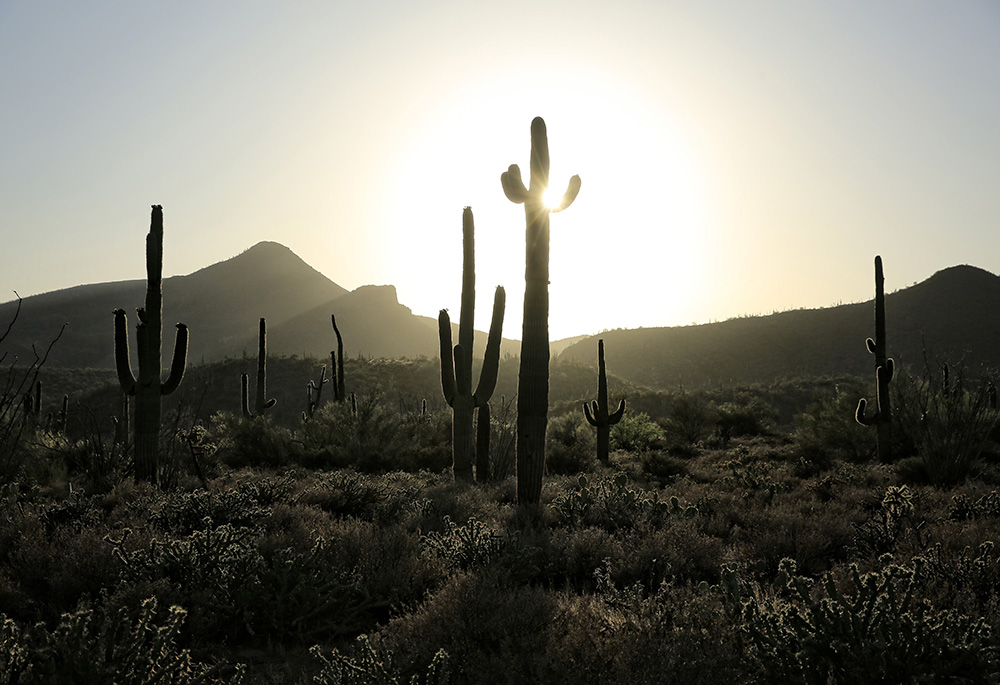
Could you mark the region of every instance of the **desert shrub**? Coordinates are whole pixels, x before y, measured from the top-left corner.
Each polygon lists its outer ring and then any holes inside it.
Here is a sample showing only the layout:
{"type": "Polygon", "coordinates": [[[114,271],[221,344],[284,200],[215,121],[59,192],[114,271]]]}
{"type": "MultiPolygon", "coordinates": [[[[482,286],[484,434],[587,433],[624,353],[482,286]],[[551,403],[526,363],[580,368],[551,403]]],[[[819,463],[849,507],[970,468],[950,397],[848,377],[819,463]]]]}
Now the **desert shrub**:
{"type": "Polygon", "coordinates": [[[741,666],[733,627],[729,625],[719,597],[706,589],[678,583],[641,583],[622,584],[602,567],[595,575],[599,586],[597,593],[582,595],[562,594],[558,596],[550,634],[544,645],[548,669],[542,682],[558,684],[595,683],[622,685],[669,682],[690,685],[745,682],[747,677],[741,666]]]}
{"type": "Polygon", "coordinates": [[[405,679],[426,672],[427,666],[442,649],[448,654],[455,668],[451,681],[457,685],[477,683],[551,683],[550,671],[542,645],[547,641],[552,629],[552,617],[556,602],[555,594],[540,588],[510,583],[506,578],[487,572],[478,574],[458,573],[414,610],[385,626],[373,638],[378,645],[395,653],[394,661],[405,679]]]}
{"type": "Polygon", "coordinates": [[[445,531],[430,531],[421,538],[425,553],[443,559],[450,568],[457,570],[467,570],[488,565],[502,554],[510,542],[510,536],[488,526],[472,517],[465,525],[456,525],[449,516],[444,516],[445,531]]]}
{"type": "Polygon", "coordinates": [[[898,370],[891,386],[894,392],[893,420],[902,440],[913,447],[923,466],[922,472],[914,469],[911,476],[917,478],[924,477],[934,485],[950,485],[965,479],[988,444],[1000,413],[990,406],[989,392],[985,386],[966,383],[960,370],[956,379],[947,386],[927,374],[921,379],[898,370]]]}
{"type": "Polygon", "coordinates": [[[503,398],[498,402],[494,402],[491,407],[490,473],[494,480],[502,480],[514,474],[515,464],[516,424],[516,411],[513,397],[509,400],[503,398]]]}
{"type": "Polygon", "coordinates": [[[686,461],[662,450],[654,450],[643,453],[641,462],[643,471],[663,483],[668,483],[673,481],[677,478],[685,475],[690,471],[686,461]]]}
{"type": "Polygon", "coordinates": [[[610,531],[636,527],[645,522],[654,524],[670,516],[696,516],[699,512],[694,506],[682,506],[677,497],[672,497],[668,500],[661,500],[658,493],[629,487],[627,474],[621,472],[611,477],[600,477],[592,483],[586,476],[580,475],[574,489],[562,492],[553,499],[551,506],[559,523],[572,526],[598,526],[610,531]]]}
{"type": "Polygon", "coordinates": [[[348,516],[373,520],[376,512],[388,495],[388,487],[374,477],[347,471],[334,471],[316,475],[314,484],[303,493],[300,499],[301,503],[317,507],[336,516],[348,516]]]}
{"type": "Polygon", "coordinates": [[[663,429],[645,413],[633,413],[627,412],[620,421],[611,428],[610,440],[612,449],[617,450],[640,453],[662,447],[664,436],[663,429]]]}
{"type": "MultiPolygon", "coordinates": [[[[267,415],[251,418],[220,412],[212,417],[207,437],[217,445],[217,458],[232,468],[250,467],[263,467],[276,468],[289,465],[296,455],[290,431],[274,423],[267,415]]],[[[182,449],[188,449],[186,445],[182,449]]]]}
{"type": "Polygon", "coordinates": [[[982,518],[1000,518],[1000,493],[992,491],[987,494],[975,499],[963,494],[959,494],[952,497],[947,516],[950,520],[959,521],[964,521],[982,518]]]}
{"type": "Polygon", "coordinates": [[[862,575],[854,565],[850,570],[850,588],[840,588],[832,575],[826,575],[819,584],[797,574],[794,562],[786,559],[780,566],[777,597],[760,596],[741,580],[733,568],[726,568],[722,586],[731,610],[740,622],[740,628],[769,682],[836,683],[933,682],[989,682],[997,668],[997,650],[986,623],[951,611],[935,609],[930,603],[915,596],[916,583],[924,567],[919,559],[909,568],[893,565],[887,556],[878,570],[862,575]]]}
{"type": "Polygon", "coordinates": [[[109,540],[122,564],[122,578],[127,584],[155,587],[159,599],[165,603],[182,605],[191,612],[191,632],[201,639],[219,641],[227,636],[245,636],[246,622],[242,610],[256,603],[262,557],[255,547],[252,532],[246,528],[238,528],[228,524],[197,530],[185,537],[151,541],[148,547],[129,550],[126,545],[127,529],[119,540],[109,540]]]}
{"type": "Polygon", "coordinates": [[[760,396],[740,391],[732,401],[723,403],[716,407],[717,419],[717,429],[721,438],[726,441],[734,437],[752,437],[768,434],[774,427],[777,416],[777,412],[760,396]]]}
{"type": "Polygon", "coordinates": [[[575,474],[592,471],[596,464],[596,437],[593,430],[585,420],[582,414],[572,412],[550,420],[546,432],[546,449],[545,466],[549,474],[575,474]]]}
{"type": "Polygon", "coordinates": [[[667,413],[664,423],[666,438],[672,445],[687,446],[695,445],[708,437],[716,423],[717,415],[709,403],[703,396],[690,393],[683,393],[674,398],[667,413]]]}
{"type": "Polygon", "coordinates": [[[875,432],[857,424],[854,418],[859,398],[865,396],[860,384],[844,386],[838,385],[832,394],[817,399],[802,413],[795,417],[796,426],[793,438],[807,460],[828,468],[833,459],[843,459],[854,462],[859,462],[873,458],[875,448],[875,432]]]}
{"type": "Polygon", "coordinates": [[[134,620],[124,611],[109,613],[99,608],[86,607],[64,615],[51,631],[42,623],[23,629],[0,614],[0,680],[6,683],[85,683],[99,685],[130,684],[240,683],[243,675],[243,667],[208,666],[194,661],[189,650],[177,647],[186,612],[181,607],[171,607],[168,611],[158,610],[156,599],[148,599],[141,604],[134,620]]]}
{"type": "Polygon", "coordinates": [[[284,644],[307,644],[313,640],[353,636],[372,627],[388,606],[386,598],[372,594],[358,571],[343,564],[340,553],[332,548],[333,543],[321,538],[307,552],[284,549],[263,556],[256,580],[257,584],[252,601],[242,612],[248,631],[258,640],[265,639],[284,644]]]}
{"type": "Polygon", "coordinates": [[[252,527],[257,525],[267,517],[269,509],[259,504],[248,491],[237,489],[227,490],[198,490],[191,492],[174,492],[165,496],[159,506],[149,514],[150,523],[162,530],[178,535],[188,535],[197,530],[211,529],[224,524],[228,524],[238,527],[252,527]]]}
{"type": "Polygon", "coordinates": [[[388,650],[381,652],[375,650],[367,636],[359,637],[352,655],[346,655],[335,649],[328,656],[318,645],[311,648],[311,654],[322,662],[322,668],[312,681],[318,685],[404,685],[408,683],[412,685],[447,685],[451,682],[450,678],[451,670],[447,653],[443,649],[437,652],[422,676],[414,675],[408,680],[401,676],[394,662],[394,654],[388,650]]]}
{"type": "Polygon", "coordinates": [[[920,575],[921,591],[937,603],[973,616],[985,618],[996,625],[997,616],[1000,612],[1000,554],[992,541],[986,541],[974,548],[967,546],[958,551],[947,550],[939,543],[921,553],[920,557],[924,564],[924,573],[920,575]]]}
{"type": "Polygon", "coordinates": [[[341,468],[351,466],[362,472],[382,472],[400,469],[415,470],[423,468],[440,469],[451,464],[451,455],[443,417],[424,417],[408,412],[401,413],[384,401],[384,395],[379,391],[373,391],[350,402],[335,402],[324,405],[301,429],[305,464],[317,468],[341,468]]]}
{"type": "Polygon", "coordinates": [[[3,602],[3,611],[16,620],[53,620],[62,613],[71,610],[86,596],[96,597],[104,588],[115,585],[120,575],[120,566],[108,545],[103,542],[104,532],[94,527],[55,529],[49,534],[40,522],[32,517],[24,517],[14,528],[18,534],[0,555],[4,562],[1,574],[6,580],[7,601],[3,602]]]}

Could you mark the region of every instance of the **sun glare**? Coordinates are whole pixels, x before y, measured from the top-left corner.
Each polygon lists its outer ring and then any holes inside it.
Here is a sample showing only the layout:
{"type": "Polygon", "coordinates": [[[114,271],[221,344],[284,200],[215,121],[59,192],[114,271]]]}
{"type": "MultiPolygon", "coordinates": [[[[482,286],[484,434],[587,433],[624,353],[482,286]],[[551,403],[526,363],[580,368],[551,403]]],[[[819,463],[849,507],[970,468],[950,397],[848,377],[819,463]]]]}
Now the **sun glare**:
{"type": "Polygon", "coordinates": [[[525,253],[523,209],[507,200],[500,186],[500,173],[518,163],[526,186],[529,182],[530,147],[529,124],[535,115],[544,115],[549,133],[551,186],[542,197],[546,207],[558,207],[574,173],[582,178],[582,191],[570,208],[552,219],[550,335],[552,339],[652,321],[665,325],[693,320],[705,288],[691,288],[703,266],[710,234],[703,226],[700,175],[690,144],[663,111],[629,95],[619,81],[590,78],[568,84],[560,93],[481,76],[481,81],[457,90],[455,97],[428,113],[391,157],[398,161],[392,173],[393,203],[374,205],[389,224],[399,227],[395,248],[382,255],[390,273],[410,276],[412,287],[400,287],[400,300],[424,316],[459,303],[462,261],[461,220],[464,205],[474,208],[476,232],[477,329],[488,330],[492,286],[503,285],[508,293],[504,337],[519,337],[525,253]],[[627,291],[684,293],[675,297],[618,297],[614,281],[627,291]],[[596,272],[602,285],[582,299],[579,290],[594,284],[596,272]],[[605,83],[605,91],[595,96],[594,83],[605,83]],[[624,203],[621,198],[644,198],[624,203]]]}
{"type": "Polygon", "coordinates": [[[564,191],[560,190],[555,187],[548,187],[543,195],[543,202],[546,207],[550,209],[558,207],[562,200],[564,191]]]}

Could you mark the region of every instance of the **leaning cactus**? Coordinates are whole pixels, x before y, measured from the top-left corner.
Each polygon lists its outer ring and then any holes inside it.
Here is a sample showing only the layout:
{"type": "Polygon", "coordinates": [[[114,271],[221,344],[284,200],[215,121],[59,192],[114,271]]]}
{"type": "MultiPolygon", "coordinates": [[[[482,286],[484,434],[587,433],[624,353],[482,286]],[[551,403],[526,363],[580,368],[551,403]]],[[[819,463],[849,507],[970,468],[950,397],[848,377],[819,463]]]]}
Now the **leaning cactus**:
{"type": "Polygon", "coordinates": [[[152,205],[150,230],[146,239],[147,288],[144,308],[137,309],[138,321],[136,328],[139,373],[137,379],[133,374],[129,358],[127,320],[124,310],[118,309],[114,311],[116,365],[119,382],[123,393],[136,396],[134,421],[135,441],[135,480],[156,483],[158,464],[158,442],[161,396],[172,394],[181,383],[186,365],[188,342],[188,328],[182,323],[178,323],[173,358],[169,376],[165,382],[161,382],[162,314],[162,292],[163,218],[161,205],[152,205]]]}
{"type": "Polygon", "coordinates": [[[891,415],[889,391],[889,383],[893,377],[894,367],[893,359],[886,357],[885,311],[884,306],[884,277],[881,256],[875,256],[875,338],[866,339],[867,350],[875,356],[876,368],[876,413],[870,417],[866,416],[867,401],[863,398],[859,401],[855,416],[858,423],[867,426],[876,425],[877,451],[879,461],[886,464],[891,458],[891,415]]]}
{"type": "Polygon", "coordinates": [[[598,368],[599,378],[598,399],[589,404],[584,402],[583,408],[586,419],[593,426],[597,428],[597,453],[599,461],[603,464],[609,464],[610,444],[610,427],[620,421],[625,411],[626,403],[624,399],[620,400],[617,410],[609,414],[607,382],[603,340],[598,340],[598,368]]]}
{"type": "Polygon", "coordinates": [[[522,504],[536,504],[540,500],[544,467],[545,436],[547,424],[549,368],[548,298],[549,266],[549,213],[563,210],[571,204],[580,190],[581,182],[579,176],[573,176],[559,204],[554,207],[547,207],[542,197],[548,188],[549,157],[545,122],[538,116],[531,123],[530,187],[525,188],[518,166],[513,164],[501,177],[504,193],[510,201],[525,205],[526,225],[526,270],[521,352],[518,384],[516,458],[517,462],[517,501],[522,504]]]}
{"type": "Polygon", "coordinates": [[[326,366],[321,366],[321,373],[318,382],[310,380],[307,386],[307,409],[302,415],[303,422],[311,419],[319,405],[323,386],[330,381],[326,377],[326,366]]]}
{"type": "Polygon", "coordinates": [[[495,292],[493,313],[484,360],[477,389],[472,392],[472,353],[474,336],[475,278],[474,245],[474,223],[471,208],[466,207],[463,213],[463,281],[458,344],[452,347],[452,335],[450,318],[446,310],[441,310],[439,317],[439,328],[442,386],[444,397],[453,410],[453,473],[456,481],[473,481],[473,455],[475,451],[475,438],[473,430],[473,410],[488,403],[497,383],[502,326],[505,306],[505,291],[499,285],[495,292]]]}
{"type": "Polygon", "coordinates": [[[337,403],[346,401],[344,367],[343,341],[342,336],[336,323],[335,315],[331,314],[332,325],[337,339],[337,349],[336,354],[331,350],[331,363],[332,385],[334,393],[334,399],[337,403]]]}
{"type": "Polygon", "coordinates": [[[254,412],[249,410],[249,384],[248,375],[244,373],[241,377],[241,407],[244,417],[251,418],[263,416],[264,412],[276,404],[276,398],[266,399],[266,323],[265,318],[260,318],[259,325],[258,348],[257,381],[254,412]]]}

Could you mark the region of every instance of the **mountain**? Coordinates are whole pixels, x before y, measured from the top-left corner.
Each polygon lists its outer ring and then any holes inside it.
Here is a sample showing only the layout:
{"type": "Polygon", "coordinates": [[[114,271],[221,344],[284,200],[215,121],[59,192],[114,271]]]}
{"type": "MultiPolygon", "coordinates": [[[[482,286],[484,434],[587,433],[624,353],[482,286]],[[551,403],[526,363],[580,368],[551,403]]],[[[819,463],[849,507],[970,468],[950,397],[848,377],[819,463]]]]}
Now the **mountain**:
{"type": "MultiPolygon", "coordinates": [[[[337,346],[329,315],[335,314],[344,339],[346,356],[389,357],[432,357],[438,354],[437,319],[412,315],[411,309],[399,304],[394,286],[364,286],[349,292],[304,262],[288,248],[275,242],[261,242],[237,256],[187,275],[167,278],[163,280],[164,364],[168,364],[173,348],[173,323],[181,321],[190,327],[189,363],[196,364],[246,355],[256,357],[259,318],[264,317],[268,325],[269,354],[325,357],[337,346]]],[[[135,309],[144,304],[145,280],[128,281],[80,286],[24,298],[16,324],[0,350],[25,361],[33,359],[32,343],[41,354],[66,322],[67,326],[45,365],[76,368],[114,368],[112,312],[118,307],[127,311],[131,328],[135,321],[135,309]]],[[[0,334],[17,311],[17,301],[0,304],[0,334]]],[[[517,354],[518,342],[505,340],[501,349],[506,353],[517,354]]],[[[476,351],[481,355],[486,343],[486,334],[477,332],[476,351]]],[[[134,361],[134,334],[130,338],[134,361]]]]}
{"type": "MultiPolygon", "coordinates": [[[[802,376],[874,374],[874,360],[865,348],[865,340],[874,334],[873,301],[826,308],[792,311],[694,326],[609,331],[569,346],[561,355],[562,359],[594,362],[598,337],[605,339],[607,369],[626,379],[660,388],[693,387],[733,382],[750,383],[802,376]]],[[[916,375],[924,372],[925,358],[935,367],[942,362],[961,363],[977,376],[983,367],[1000,370],[1000,277],[973,266],[957,266],[942,270],[923,282],[885,296],[887,338],[890,355],[916,375]]]]}

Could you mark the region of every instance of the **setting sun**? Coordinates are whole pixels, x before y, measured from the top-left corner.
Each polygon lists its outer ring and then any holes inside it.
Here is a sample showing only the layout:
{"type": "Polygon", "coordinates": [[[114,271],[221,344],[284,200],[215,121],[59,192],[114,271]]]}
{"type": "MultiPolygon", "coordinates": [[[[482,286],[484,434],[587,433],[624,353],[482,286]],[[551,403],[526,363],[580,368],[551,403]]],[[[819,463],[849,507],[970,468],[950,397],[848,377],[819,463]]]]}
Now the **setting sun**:
{"type": "Polygon", "coordinates": [[[543,193],[543,201],[546,207],[550,209],[556,208],[560,205],[565,191],[551,186],[543,193]]]}

